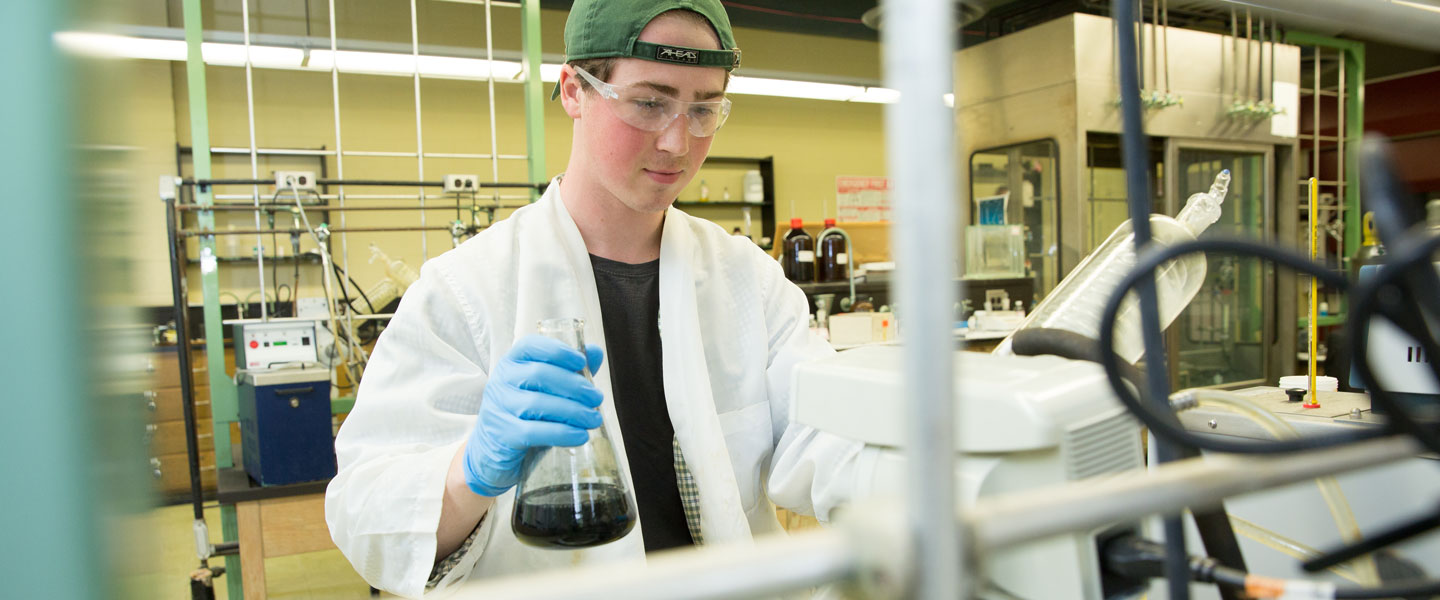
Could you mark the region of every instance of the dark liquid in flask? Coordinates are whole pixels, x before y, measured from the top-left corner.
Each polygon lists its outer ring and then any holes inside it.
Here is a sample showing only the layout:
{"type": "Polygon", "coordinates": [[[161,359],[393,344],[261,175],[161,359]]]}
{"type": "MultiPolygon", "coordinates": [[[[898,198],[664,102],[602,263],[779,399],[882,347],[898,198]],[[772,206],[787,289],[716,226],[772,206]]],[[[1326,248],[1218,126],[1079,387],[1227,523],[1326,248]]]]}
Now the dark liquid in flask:
{"type": "Polygon", "coordinates": [[[545,487],[525,492],[516,502],[512,519],[512,529],[520,541],[533,546],[551,548],[577,548],[601,545],[621,538],[633,529],[637,517],[625,491],[613,484],[581,484],[577,486],[563,484],[545,487]]]}

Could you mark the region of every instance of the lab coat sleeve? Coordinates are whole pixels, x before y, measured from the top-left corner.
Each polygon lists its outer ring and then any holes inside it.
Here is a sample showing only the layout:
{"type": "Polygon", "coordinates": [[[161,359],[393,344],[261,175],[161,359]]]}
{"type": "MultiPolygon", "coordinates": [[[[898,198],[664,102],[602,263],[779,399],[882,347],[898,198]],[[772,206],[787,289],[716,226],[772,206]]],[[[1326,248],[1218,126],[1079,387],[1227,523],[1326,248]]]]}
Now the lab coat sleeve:
{"type": "Polygon", "coordinates": [[[335,439],[339,471],[326,490],[326,519],[335,543],[365,580],[373,586],[406,597],[421,597],[435,561],[436,535],[449,463],[474,424],[486,376],[487,357],[482,355],[481,319],[473,307],[463,301],[439,260],[428,262],[419,281],[408,289],[398,311],[378,342],[358,392],[356,404],[335,439]]]}
{"type": "Polygon", "coordinates": [[[835,352],[828,343],[810,331],[808,325],[808,303],[802,291],[783,277],[782,271],[772,259],[764,269],[769,286],[765,310],[769,337],[769,362],[767,368],[767,382],[775,440],[775,448],[767,481],[767,494],[774,503],[793,512],[815,516],[819,521],[828,522],[833,509],[850,501],[856,491],[856,463],[864,445],[857,442],[790,421],[790,406],[794,368],[802,362],[830,356],[835,352]]]}

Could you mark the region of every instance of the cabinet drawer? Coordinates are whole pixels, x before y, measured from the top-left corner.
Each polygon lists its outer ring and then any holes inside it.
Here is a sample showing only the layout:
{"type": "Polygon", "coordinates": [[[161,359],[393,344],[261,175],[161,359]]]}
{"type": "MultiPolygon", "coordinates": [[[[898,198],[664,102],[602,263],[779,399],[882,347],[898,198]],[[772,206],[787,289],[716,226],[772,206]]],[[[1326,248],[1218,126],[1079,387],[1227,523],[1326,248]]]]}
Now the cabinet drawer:
{"type": "MultiPolygon", "coordinates": [[[[145,357],[144,370],[155,388],[172,387],[179,388],[182,384],[180,377],[179,360],[176,352],[150,352],[145,357]]],[[[198,386],[208,382],[208,373],[202,353],[200,360],[192,360],[191,364],[194,383],[198,386]]]]}
{"type": "MultiPolygon", "coordinates": [[[[176,454],[163,454],[149,458],[150,473],[156,490],[163,495],[188,493],[190,487],[187,455],[183,452],[176,454]]],[[[206,452],[200,453],[200,471],[202,486],[205,490],[214,491],[216,484],[216,473],[214,452],[206,452]]]]}
{"type": "MultiPolygon", "coordinates": [[[[179,387],[166,387],[145,391],[142,398],[152,422],[160,422],[176,420],[183,420],[183,396],[179,387]]],[[[210,394],[208,386],[195,388],[196,415],[199,420],[208,420],[211,416],[210,394]]]]}
{"type": "MultiPolygon", "coordinates": [[[[148,440],[153,455],[178,454],[186,454],[186,442],[183,421],[165,421],[146,425],[145,434],[148,440]]],[[[213,451],[213,423],[207,418],[199,421],[196,428],[198,446],[201,452],[213,451]]]]}

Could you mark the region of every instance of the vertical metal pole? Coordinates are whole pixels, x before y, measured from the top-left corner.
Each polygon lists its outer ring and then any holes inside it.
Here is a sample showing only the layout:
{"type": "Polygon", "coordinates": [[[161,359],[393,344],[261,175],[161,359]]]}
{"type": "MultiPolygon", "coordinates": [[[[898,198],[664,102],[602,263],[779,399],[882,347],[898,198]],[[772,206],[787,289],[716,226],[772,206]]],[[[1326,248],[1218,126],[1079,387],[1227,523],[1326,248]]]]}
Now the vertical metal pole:
{"type": "MultiPolygon", "coordinates": [[[[531,183],[543,183],[546,177],[544,129],[544,84],[541,79],[542,54],[541,49],[541,20],[539,0],[522,0],[522,30],[523,68],[525,72],[524,91],[528,161],[528,178],[531,183]]],[[[532,202],[539,198],[539,190],[532,189],[530,193],[532,202]]]]}
{"type": "Polygon", "coordinates": [[[1246,29],[1245,44],[1246,48],[1245,57],[1245,72],[1244,81],[1246,89],[1245,100],[1247,103],[1253,100],[1253,95],[1250,89],[1252,82],[1250,78],[1252,61],[1252,53],[1253,45],[1252,41],[1253,31],[1253,24],[1252,17],[1249,7],[1245,12],[1245,19],[1246,29]]]}
{"type": "MultiPolygon", "coordinates": [[[[425,181],[422,117],[420,73],[418,45],[418,19],[416,9],[416,0],[410,0],[410,8],[412,43],[413,76],[417,146],[417,172],[419,181],[425,181]]],[[[418,189],[419,207],[419,222],[421,229],[426,226],[425,196],[427,191],[422,187],[418,189]]],[[[428,232],[420,231],[421,241],[422,263],[428,259],[428,232]]]]}
{"type": "Polygon", "coordinates": [[[1276,53],[1279,30],[1279,26],[1278,21],[1272,22],[1270,42],[1270,78],[1266,88],[1269,94],[1272,107],[1277,100],[1274,94],[1274,83],[1276,79],[1276,53]]]}
{"type": "Polygon", "coordinates": [[[1152,0],[1152,15],[1150,29],[1150,50],[1151,80],[1150,89],[1156,89],[1160,88],[1159,51],[1158,37],[1160,25],[1160,0],[1152,0]]]}
{"type": "MultiPolygon", "coordinates": [[[[1150,188],[1145,136],[1138,93],[1139,70],[1126,59],[1137,40],[1129,34],[1129,25],[1136,17],[1127,3],[1121,2],[1113,4],[1120,59],[1117,65],[1121,103],[1122,129],[1122,155],[1126,176],[1127,203],[1134,233],[1135,253],[1140,256],[1149,249],[1151,238],[1150,216],[1152,203],[1148,197],[1150,188]]],[[[1169,383],[1159,316],[1156,282],[1152,276],[1142,277],[1136,287],[1140,307],[1149,400],[1158,405],[1168,407],[1169,383]]],[[[1187,600],[1189,592],[1185,551],[1185,532],[1179,515],[1167,515],[1164,519],[1166,547],[1165,573],[1171,600],[1187,600]]],[[[1184,448],[1158,439],[1156,449],[1159,462],[1168,462],[1184,457],[1184,448]]]]}
{"type": "MultiPolygon", "coordinates": [[[[258,179],[258,164],[253,92],[253,70],[251,55],[248,0],[242,0],[242,23],[245,58],[244,64],[246,88],[246,100],[249,137],[249,154],[252,179],[258,179]]],[[[258,278],[261,296],[260,315],[262,320],[268,319],[266,303],[265,253],[262,235],[256,234],[256,251],[258,278]]],[[[252,197],[255,208],[254,217],[256,230],[261,230],[261,218],[259,189],[258,185],[252,187],[252,197]]],[[[275,296],[275,307],[278,311],[278,287],[275,296]]]]}
{"type": "MultiPolygon", "coordinates": [[[[1344,196],[1345,256],[1352,256],[1359,248],[1361,237],[1360,231],[1362,214],[1360,200],[1362,174],[1359,167],[1360,155],[1360,143],[1364,129],[1364,110],[1365,48],[1364,43],[1297,31],[1286,31],[1286,42],[1315,47],[1316,57],[1320,56],[1321,47],[1335,49],[1337,59],[1343,61],[1344,79],[1337,88],[1337,95],[1342,92],[1346,101],[1343,106],[1344,129],[1337,129],[1337,137],[1344,138],[1344,170],[1347,180],[1343,190],[1344,196]]],[[[1313,111],[1318,115],[1318,98],[1313,111]]]]}
{"type": "MultiPolygon", "coordinates": [[[[1336,139],[1335,176],[1335,188],[1334,201],[1337,209],[1340,213],[1338,217],[1343,219],[1345,194],[1350,187],[1348,179],[1349,173],[1346,163],[1346,89],[1347,78],[1345,54],[1342,50],[1338,55],[1338,77],[1336,91],[1336,110],[1337,126],[1335,132],[1336,139]]],[[[1337,250],[1340,254],[1337,264],[1348,266],[1346,261],[1351,254],[1345,253],[1343,247],[1337,250]]]]}
{"type": "Polygon", "coordinates": [[[1347,142],[1345,154],[1346,174],[1345,203],[1345,256],[1353,256],[1360,248],[1362,212],[1360,198],[1362,173],[1359,167],[1361,139],[1364,131],[1365,46],[1358,42],[1348,42],[1341,54],[1346,65],[1347,78],[1344,87],[1347,102],[1345,108],[1345,137],[1347,142]]]}
{"type": "Polygon", "coordinates": [[[895,293],[907,322],[905,338],[905,395],[909,399],[907,512],[917,559],[914,598],[951,600],[970,596],[961,587],[970,580],[956,515],[955,397],[953,392],[954,342],[951,311],[956,293],[954,232],[957,188],[954,155],[954,113],[943,104],[943,95],[954,90],[952,82],[955,46],[952,3],[944,0],[885,0],[886,25],[882,34],[886,86],[901,93],[899,101],[886,107],[886,134],[889,171],[893,180],[897,234],[891,238],[899,269],[895,293]]]}
{"type": "Polygon", "coordinates": [[[1322,87],[1321,74],[1322,48],[1316,45],[1313,50],[1312,79],[1312,116],[1311,177],[1319,178],[1320,153],[1321,149],[1320,114],[1320,99],[1322,87]]]}
{"type": "MultiPolygon", "coordinates": [[[[226,371],[222,317],[220,311],[218,274],[215,261],[215,236],[199,236],[206,350],[211,395],[214,451],[217,469],[234,467],[229,424],[239,418],[235,388],[226,371]]],[[[184,0],[183,15],[187,48],[186,75],[190,118],[193,176],[198,179],[212,178],[205,68],[201,51],[202,35],[202,12],[199,0],[184,0]]],[[[225,561],[227,572],[227,588],[231,598],[243,596],[241,566],[237,556],[227,556],[225,561]]],[[[223,506],[222,511],[223,540],[230,541],[238,540],[238,524],[233,506],[223,506]]],[[[195,202],[203,206],[213,206],[213,189],[195,185],[194,194],[195,202]]],[[[214,213],[210,211],[197,211],[197,229],[214,230],[214,213]]]]}
{"type": "Polygon", "coordinates": [[[1162,43],[1164,50],[1164,85],[1167,96],[1170,94],[1171,90],[1169,74],[1168,37],[1168,0],[1161,0],[1162,4],[1162,19],[1163,23],[1162,36],[1162,43]]]}
{"type": "MultiPolygon", "coordinates": [[[[335,155],[337,176],[342,182],[345,178],[343,159],[344,155],[341,122],[338,73],[336,23],[335,12],[335,0],[328,0],[329,22],[329,35],[331,59],[332,107],[334,117],[335,155]]],[[[337,199],[340,209],[339,214],[342,269],[348,277],[351,272],[346,219],[346,193],[345,184],[337,186],[337,199]]],[[[354,333],[353,307],[346,307],[346,320],[347,332],[354,333]]],[[[358,382],[351,380],[351,386],[358,386],[358,382]]]]}
{"type": "MultiPolygon", "coordinates": [[[[486,59],[489,66],[487,78],[489,126],[490,126],[490,158],[493,182],[499,182],[499,161],[495,90],[494,58],[493,53],[493,21],[490,0],[485,0],[484,8],[485,22],[486,59]]],[[[497,207],[500,203],[500,194],[498,188],[493,188],[493,201],[497,207]]]]}
{"type": "Polygon", "coordinates": [[[1231,8],[1231,58],[1230,62],[1232,69],[1232,94],[1234,103],[1239,103],[1239,68],[1238,64],[1239,56],[1238,18],[1236,9],[1231,8]]]}

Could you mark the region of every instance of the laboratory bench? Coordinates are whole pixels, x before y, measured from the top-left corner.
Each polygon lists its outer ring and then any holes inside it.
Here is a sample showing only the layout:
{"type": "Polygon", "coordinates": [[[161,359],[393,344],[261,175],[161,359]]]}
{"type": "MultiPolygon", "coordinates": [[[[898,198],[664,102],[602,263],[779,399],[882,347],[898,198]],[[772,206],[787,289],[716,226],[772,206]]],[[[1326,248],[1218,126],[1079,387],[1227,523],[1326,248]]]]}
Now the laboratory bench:
{"type": "MultiPolygon", "coordinates": [[[[262,600],[267,597],[264,559],[336,549],[325,521],[324,494],[329,480],[263,487],[256,484],[241,467],[234,467],[219,470],[216,500],[236,507],[239,551],[245,600],[262,600]]],[[[240,456],[240,448],[236,446],[233,454],[240,456]]]]}

